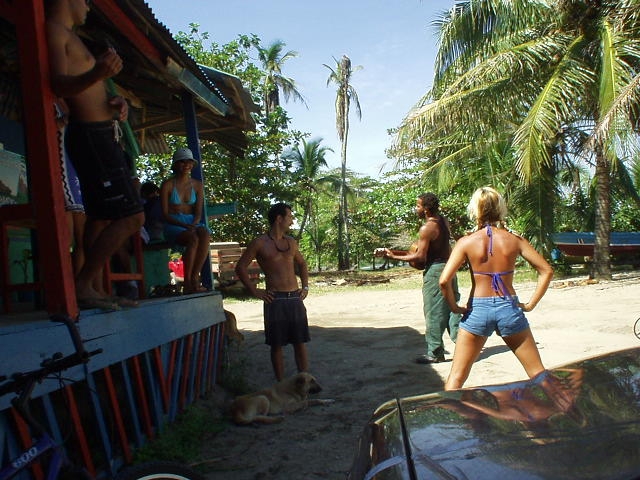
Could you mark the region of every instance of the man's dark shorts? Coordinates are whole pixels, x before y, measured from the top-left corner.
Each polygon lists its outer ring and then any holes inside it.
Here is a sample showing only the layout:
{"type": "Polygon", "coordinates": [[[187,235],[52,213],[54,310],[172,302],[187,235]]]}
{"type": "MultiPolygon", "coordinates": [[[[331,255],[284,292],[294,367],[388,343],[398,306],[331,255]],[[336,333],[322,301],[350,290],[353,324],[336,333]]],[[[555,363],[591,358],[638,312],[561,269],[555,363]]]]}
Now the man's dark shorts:
{"type": "Polygon", "coordinates": [[[114,121],[89,123],[73,122],[67,126],[66,148],[80,180],[86,214],[90,217],[107,220],[114,220],[130,216],[143,211],[143,206],[138,192],[132,179],[133,164],[116,139],[114,121]]]}
{"type": "Polygon", "coordinates": [[[274,300],[270,303],[264,303],[264,313],[265,343],[271,346],[283,346],[289,344],[296,344],[305,343],[310,340],[306,308],[298,292],[274,292],[274,300]]]}

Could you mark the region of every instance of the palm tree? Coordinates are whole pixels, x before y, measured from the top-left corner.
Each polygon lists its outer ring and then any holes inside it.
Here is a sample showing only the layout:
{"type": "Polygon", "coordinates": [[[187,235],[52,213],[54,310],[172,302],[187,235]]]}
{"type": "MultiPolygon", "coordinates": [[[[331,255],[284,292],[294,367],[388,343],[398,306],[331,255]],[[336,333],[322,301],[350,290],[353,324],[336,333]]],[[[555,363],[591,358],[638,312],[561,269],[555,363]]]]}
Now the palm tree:
{"type": "Polygon", "coordinates": [[[285,101],[292,99],[306,105],[305,99],[298,90],[294,80],[283,75],[282,70],[283,65],[287,60],[298,56],[298,52],[294,51],[288,51],[283,54],[283,50],[286,45],[282,40],[276,40],[266,47],[258,47],[258,57],[265,71],[264,86],[264,97],[265,111],[267,118],[280,104],[280,91],[284,95],[285,101]]]}
{"type": "MultiPolygon", "coordinates": [[[[339,204],[334,201],[339,195],[342,184],[340,168],[329,170],[323,177],[323,181],[317,185],[317,191],[305,232],[311,245],[315,251],[317,262],[324,257],[325,261],[337,256],[339,244],[339,204]]],[[[356,197],[357,193],[350,187],[355,174],[347,169],[347,197],[350,205],[356,197]]]]}
{"type": "Polygon", "coordinates": [[[314,251],[314,270],[318,272],[321,271],[322,265],[322,251],[325,244],[330,240],[330,229],[323,225],[319,225],[318,218],[313,218],[309,226],[308,231],[309,239],[314,251]]]}
{"type": "Polygon", "coordinates": [[[361,119],[361,110],[356,90],[350,83],[352,74],[363,67],[359,66],[352,68],[350,58],[344,54],[339,62],[334,56],[336,64],[335,69],[328,65],[324,64],[331,72],[327,80],[327,86],[334,82],[337,86],[336,99],[335,103],[336,111],[336,127],[341,146],[341,178],[338,239],[338,258],[339,270],[350,269],[347,192],[346,177],[347,170],[346,166],[347,160],[347,142],[349,130],[349,120],[350,106],[353,101],[359,119],[361,119]]]}
{"type": "Polygon", "coordinates": [[[566,0],[550,1],[528,0],[472,0],[458,3],[439,20],[440,42],[433,87],[406,119],[398,132],[396,150],[400,155],[418,151],[435,165],[464,164],[465,169],[482,163],[499,145],[506,168],[501,173],[501,181],[525,192],[524,198],[536,198],[540,209],[549,211],[549,193],[559,188],[559,173],[576,167],[576,162],[585,157],[594,169],[596,192],[594,278],[610,279],[609,240],[611,225],[611,173],[625,168],[624,160],[633,158],[637,149],[636,139],[639,90],[640,43],[638,34],[640,3],[636,0],[566,0]]]}
{"type": "Polygon", "coordinates": [[[334,152],[331,148],[325,146],[321,146],[322,138],[309,141],[302,140],[302,148],[299,146],[291,149],[283,155],[284,158],[293,161],[296,168],[294,175],[295,190],[299,193],[299,202],[303,208],[303,217],[298,234],[298,242],[304,231],[308,219],[312,212],[313,202],[316,195],[318,186],[324,183],[332,183],[336,181],[335,177],[330,175],[320,176],[323,168],[327,167],[325,156],[328,151],[334,152]]]}

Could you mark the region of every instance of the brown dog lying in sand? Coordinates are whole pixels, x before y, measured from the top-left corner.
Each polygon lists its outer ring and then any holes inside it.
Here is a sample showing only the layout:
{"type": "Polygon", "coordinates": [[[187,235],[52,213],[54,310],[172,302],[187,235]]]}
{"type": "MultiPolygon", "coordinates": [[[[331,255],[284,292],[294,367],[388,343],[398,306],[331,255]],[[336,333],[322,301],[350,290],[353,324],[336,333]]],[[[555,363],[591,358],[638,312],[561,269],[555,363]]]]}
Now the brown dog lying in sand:
{"type": "Polygon", "coordinates": [[[327,405],[333,403],[333,400],[308,399],[308,395],[320,392],[322,389],[313,375],[306,373],[299,373],[261,391],[241,396],[235,398],[231,405],[231,415],[234,422],[239,425],[245,425],[255,423],[273,424],[284,420],[283,413],[292,413],[311,405],[327,405]]]}

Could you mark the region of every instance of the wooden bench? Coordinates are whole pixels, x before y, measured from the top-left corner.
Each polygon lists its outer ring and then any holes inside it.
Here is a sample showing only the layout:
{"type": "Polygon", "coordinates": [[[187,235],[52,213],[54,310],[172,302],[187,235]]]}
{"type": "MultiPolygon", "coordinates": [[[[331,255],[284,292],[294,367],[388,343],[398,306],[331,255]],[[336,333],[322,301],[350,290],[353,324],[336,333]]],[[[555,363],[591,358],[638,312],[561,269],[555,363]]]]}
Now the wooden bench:
{"type": "MultiPolygon", "coordinates": [[[[235,268],[239,259],[247,247],[242,247],[236,242],[224,242],[220,243],[212,243],[210,252],[211,256],[212,271],[220,284],[228,284],[239,280],[235,272],[235,268]]],[[[261,270],[255,258],[248,267],[248,271],[251,281],[257,284],[260,280],[261,270]]]]}

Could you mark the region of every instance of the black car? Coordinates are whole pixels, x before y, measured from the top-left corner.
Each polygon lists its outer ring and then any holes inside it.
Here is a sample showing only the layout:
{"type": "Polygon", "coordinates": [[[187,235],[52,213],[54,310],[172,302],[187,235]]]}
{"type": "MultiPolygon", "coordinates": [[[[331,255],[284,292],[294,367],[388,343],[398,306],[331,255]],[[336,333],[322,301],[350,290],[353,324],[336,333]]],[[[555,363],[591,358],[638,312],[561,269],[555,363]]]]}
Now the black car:
{"type": "Polygon", "coordinates": [[[505,384],[435,393],[393,400],[381,405],[374,413],[361,436],[357,453],[348,478],[352,480],[421,479],[515,479],[522,480],[545,479],[640,479],[640,348],[633,348],[591,358],[546,371],[530,380],[505,384]]]}

